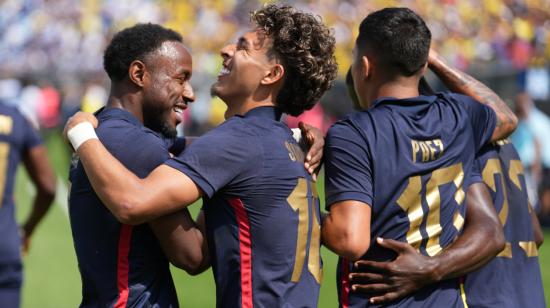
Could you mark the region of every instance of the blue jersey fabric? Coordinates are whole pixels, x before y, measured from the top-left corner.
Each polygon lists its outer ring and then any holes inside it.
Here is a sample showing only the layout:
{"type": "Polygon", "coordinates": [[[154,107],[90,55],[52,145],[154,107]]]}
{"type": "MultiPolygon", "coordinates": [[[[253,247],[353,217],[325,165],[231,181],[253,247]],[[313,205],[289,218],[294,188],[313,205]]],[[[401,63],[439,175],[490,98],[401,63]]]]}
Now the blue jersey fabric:
{"type": "MultiPolygon", "coordinates": [[[[70,175],[71,186],[69,201],[69,213],[75,248],[82,280],[82,297],[81,307],[111,307],[125,302],[127,307],[178,307],[178,301],[169,268],[169,264],[148,224],[133,226],[121,224],[117,220],[102,203],[94,191],[86,175],[82,165],[79,161],[71,166],[70,175]]],[[[173,145],[174,141],[166,142],[156,133],[143,126],[137,119],[126,110],[115,108],[105,108],[98,113],[99,126],[96,130],[97,135],[108,151],[127,168],[139,177],[144,177],[169,158],[167,145],[173,145]]]]}
{"type": "Polygon", "coordinates": [[[19,288],[22,281],[22,267],[20,258],[21,242],[18,229],[18,225],[15,218],[15,211],[13,193],[17,168],[24,155],[32,149],[42,143],[41,139],[38,133],[21,113],[14,107],[0,103],[0,218],[0,289],[9,288],[19,288]]]}
{"type": "MultiPolygon", "coordinates": [[[[370,247],[363,259],[385,261],[395,259],[395,253],[376,244],[377,237],[408,242],[423,254],[433,256],[451,243],[461,230],[465,214],[464,197],[475,154],[491,137],[496,121],[496,115],[492,110],[468,97],[456,94],[439,93],[432,96],[422,96],[406,99],[382,98],[377,100],[369,110],[352,114],[335,124],[327,133],[325,153],[326,187],[326,199],[327,207],[336,202],[348,200],[360,201],[370,205],[372,210],[370,247]]],[[[458,280],[450,280],[425,288],[408,297],[387,306],[389,307],[462,307],[458,280]]],[[[339,301],[341,306],[357,307],[376,306],[369,304],[367,296],[349,292],[349,284],[346,273],[352,270],[352,263],[340,259],[338,270],[339,301]]]]}
{"type": "Polygon", "coordinates": [[[537,250],[534,240],[534,234],[523,169],[517,152],[509,140],[502,140],[486,146],[478,153],[473,170],[478,182],[482,181],[489,186],[492,199],[504,229],[506,244],[505,248],[499,255],[478,271],[468,274],[465,280],[466,301],[470,307],[531,307],[536,308],[545,307],[545,301],[537,250]]]}
{"type": "Polygon", "coordinates": [[[317,307],[322,267],[319,252],[320,230],[320,210],[315,185],[303,166],[303,155],[287,126],[279,121],[280,113],[274,107],[258,107],[241,116],[233,117],[192,143],[183,154],[168,161],[167,165],[184,173],[192,179],[204,193],[204,207],[207,237],[216,285],[217,307],[317,307]]]}

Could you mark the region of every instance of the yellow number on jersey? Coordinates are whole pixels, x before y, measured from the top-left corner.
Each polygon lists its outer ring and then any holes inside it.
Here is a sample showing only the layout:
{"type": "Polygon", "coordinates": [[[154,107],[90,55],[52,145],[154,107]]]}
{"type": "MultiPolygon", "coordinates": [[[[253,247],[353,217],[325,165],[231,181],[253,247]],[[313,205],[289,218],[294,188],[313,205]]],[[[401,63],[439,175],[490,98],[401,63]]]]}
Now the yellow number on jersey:
{"type": "Polygon", "coordinates": [[[310,182],[312,194],[311,203],[311,220],[310,215],[309,199],[307,194],[308,190],[308,184],[305,178],[299,178],[298,183],[287,199],[289,204],[293,210],[298,212],[298,224],[297,239],[295,255],[295,262],[291,280],[293,282],[299,281],[302,271],[306,255],[306,249],[308,238],[309,225],[311,224],[311,229],[308,264],[308,269],[314,277],[318,283],[321,283],[322,277],[322,270],[320,266],[320,225],[316,207],[318,196],[315,183],[310,182]]]}

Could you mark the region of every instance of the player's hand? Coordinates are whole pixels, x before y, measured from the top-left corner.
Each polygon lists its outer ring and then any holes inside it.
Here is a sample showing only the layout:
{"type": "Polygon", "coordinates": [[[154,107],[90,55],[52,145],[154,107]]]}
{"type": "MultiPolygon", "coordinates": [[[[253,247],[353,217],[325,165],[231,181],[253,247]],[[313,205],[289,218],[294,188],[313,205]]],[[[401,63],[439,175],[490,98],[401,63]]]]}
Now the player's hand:
{"type": "Polygon", "coordinates": [[[305,163],[305,167],[312,176],[314,181],[316,182],[317,174],[321,166],[322,162],[324,143],[324,135],[321,130],[306,123],[300,122],[299,127],[302,133],[302,137],[306,142],[306,144],[310,147],[306,155],[305,163]]]}
{"type": "Polygon", "coordinates": [[[353,291],[371,296],[370,299],[371,303],[376,304],[388,303],[404,297],[410,294],[426,285],[436,282],[433,272],[436,266],[435,261],[428,257],[422,255],[407,243],[400,242],[395,240],[378,238],[377,243],[381,246],[395,251],[398,255],[394,261],[388,262],[379,262],[364,260],[355,261],[355,272],[350,274],[350,281],[353,291]]]}
{"type": "Polygon", "coordinates": [[[98,121],[96,117],[91,113],[85,112],[81,112],[81,111],[76,113],[71,117],[69,118],[64,128],[63,132],[63,136],[64,140],[68,143],[68,139],[67,135],[69,130],[79,124],[83,122],[87,122],[91,123],[94,128],[97,128],[98,124],[98,121]]]}
{"type": "Polygon", "coordinates": [[[28,254],[30,247],[31,239],[31,235],[29,231],[28,230],[27,232],[25,227],[21,227],[20,229],[21,243],[21,252],[23,256],[29,255],[28,254]]]}

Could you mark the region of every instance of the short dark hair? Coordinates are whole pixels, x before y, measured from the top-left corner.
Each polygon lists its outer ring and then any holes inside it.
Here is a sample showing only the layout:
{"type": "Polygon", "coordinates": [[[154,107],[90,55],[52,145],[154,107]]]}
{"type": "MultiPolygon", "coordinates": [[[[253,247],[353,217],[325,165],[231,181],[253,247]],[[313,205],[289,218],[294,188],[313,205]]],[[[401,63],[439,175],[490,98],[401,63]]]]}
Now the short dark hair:
{"type": "Polygon", "coordinates": [[[362,54],[367,53],[373,54],[376,59],[389,69],[391,73],[399,74],[407,76],[411,76],[418,72],[427,62],[430,47],[431,37],[431,33],[422,18],[408,8],[386,8],[369,14],[361,23],[359,29],[359,33],[356,43],[358,49],[362,54]]]}
{"type": "Polygon", "coordinates": [[[335,39],[332,33],[322,22],[320,18],[308,13],[301,12],[288,5],[276,5],[270,4],[252,13],[251,18],[252,22],[269,37],[273,40],[272,50],[281,61],[285,69],[285,77],[284,84],[276,99],[276,104],[285,113],[296,116],[307,110],[311,109],[321,97],[332,85],[337,73],[337,63],[334,55],[335,47],[335,39]]]}
{"type": "Polygon", "coordinates": [[[180,34],[170,29],[165,28],[157,24],[146,23],[148,24],[137,24],[131,27],[125,29],[115,34],[113,38],[107,47],[104,54],[104,68],[111,80],[121,81],[128,75],[128,70],[131,63],[136,60],[145,61],[145,57],[150,53],[154,51],[158,48],[166,41],[173,41],[182,42],[182,38],[180,34]]]}

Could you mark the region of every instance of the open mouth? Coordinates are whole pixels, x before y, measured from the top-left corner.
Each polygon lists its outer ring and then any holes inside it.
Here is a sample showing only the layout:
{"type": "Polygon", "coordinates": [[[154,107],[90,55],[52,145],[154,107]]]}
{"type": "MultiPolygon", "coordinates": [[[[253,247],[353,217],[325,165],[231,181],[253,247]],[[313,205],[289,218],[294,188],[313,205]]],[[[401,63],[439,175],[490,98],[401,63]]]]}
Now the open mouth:
{"type": "Polygon", "coordinates": [[[224,67],[222,67],[218,75],[218,77],[226,76],[227,75],[231,72],[228,68],[224,67]]]}
{"type": "Polygon", "coordinates": [[[186,108],[187,108],[187,104],[183,103],[179,103],[175,105],[174,106],[172,109],[176,113],[181,115],[186,108]]]}

